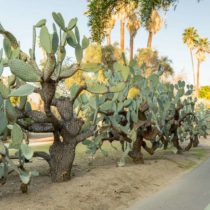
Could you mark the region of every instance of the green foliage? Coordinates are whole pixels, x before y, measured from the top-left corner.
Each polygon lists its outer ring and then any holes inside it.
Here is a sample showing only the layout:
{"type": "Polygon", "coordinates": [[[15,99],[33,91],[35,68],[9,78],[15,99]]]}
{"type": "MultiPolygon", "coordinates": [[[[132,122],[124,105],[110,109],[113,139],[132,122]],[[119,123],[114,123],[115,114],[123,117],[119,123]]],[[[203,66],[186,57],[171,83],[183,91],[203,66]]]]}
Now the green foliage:
{"type": "Polygon", "coordinates": [[[78,64],[79,63],[82,61],[83,55],[83,50],[81,46],[79,45],[78,44],[75,48],[75,53],[78,64]]]}
{"type": "Polygon", "coordinates": [[[51,39],[50,35],[46,26],[44,26],[41,28],[40,35],[40,44],[43,49],[44,47],[44,49],[47,53],[51,53],[52,51],[52,46],[51,39]]]}
{"type": "Polygon", "coordinates": [[[30,148],[32,147],[30,147],[26,144],[21,144],[21,151],[24,157],[28,160],[30,160],[33,156],[33,150],[30,148]]]}
{"type": "Polygon", "coordinates": [[[0,126],[0,135],[3,133],[7,126],[8,121],[7,120],[6,116],[4,115],[6,114],[1,111],[0,112],[0,118],[1,116],[0,126]]]}
{"type": "Polygon", "coordinates": [[[41,80],[40,74],[39,76],[36,72],[36,71],[33,66],[18,59],[14,59],[9,62],[9,66],[11,70],[12,73],[19,78],[26,82],[37,82],[41,80]]]}
{"type": "MultiPolygon", "coordinates": [[[[40,95],[46,104],[46,101],[50,102],[57,93],[53,93],[52,89],[56,87],[60,80],[72,77],[77,71],[81,70],[89,72],[94,72],[98,71],[101,65],[97,63],[90,63],[86,65],[82,64],[83,52],[89,45],[89,39],[85,35],[82,39],[77,25],[77,18],[74,18],[69,21],[68,26],[65,26],[65,21],[61,14],[54,12],[52,15],[55,22],[61,30],[58,36],[56,25],[53,23],[53,32],[51,33],[47,28],[45,19],[38,21],[33,27],[33,38],[32,49],[29,50],[29,55],[21,50],[17,41],[13,34],[7,31],[0,25],[0,34],[4,35],[3,44],[4,49],[0,49],[0,77],[4,71],[4,67],[9,67],[11,71],[12,75],[6,78],[0,80],[0,115],[1,119],[0,126],[0,151],[1,155],[0,164],[0,181],[5,182],[10,171],[15,171],[20,177],[21,182],[26,185],[30,184],[31,176],[38,174],[35,172],[29,172],[24,169],[25,159],[30,160],[34,154],[31,148],[26,144],[28,141],[27,132],[31,130],[38,119],[39,122],[44,122],[45,113],[41,113],[37,110],[31,113],[32,109],[27,97],[37,89],[42,88],[42,89],[47,88],[47,95],[40,95]],[[42,69],[39,69],[39,66],[36,62],[36,36],[38,30],[40,33],[40,45],[47,57],[42,69]],[[77,60],[77,64],[66,67],[62,65],[66,57],[66,48],[68,44],[75,49],[75,56],[77,60]],[[16,150],[15,158],[19,160],[13,162],[10,158],[10,150],[16,150]],[[9,134],[12,140],[8,142],[4,142],[7,138],[9,134]],[[13,103],[14,99],[18,101],[17,103],[13,103]],[[29,82],[35,84],[28,84],[29,82]]],[[[78,97],[77,95],[80,87],[79,88],[74,86],[71,92],[71,97],[78,97]]],[[[88,103],[85,95],[80,97],[81,103],[88,103]]],[[[97,112],[95,112],[95,120],[96,116],[97,112]]]]}
{"type": "Polygon", "coordinates": [[[31,85],[29,84],[25,84],[25,85],[19,87],[19,88],[12,90],[11,89],[11,93],[9,94],[10,98],[12,96],[27,96],[31,94],[31,92],[32,94],[35,88],[31,85]]]}
{"type": "Polygon", "coordinates": [[[23,134],[22,130],[19,125],[15,124],[12,126],[11,136],[12,142],[10,145],[10,148],[13,148],[18,150],[20,148],[23,138],[23,134]]]}
{"type": "Polygon", "coordinates": [[[124,81],[127,81],[128,77],[130,74],[130,70],[128,66],[125,66],[118,63],[115,63],[113,67],[114,69],[114,71],[119,72],[120,72],[122,76],[124,81]]]}
{"type": "Polygon", "coordinates": [[[137,135],[144,135],[147,140],[151,141],[160,146],[166,144],[162,142],[163,137],[168,144],[173,143],[176,134],[179,142],[186,141],[197,138],[197,136],[206,136],[208,127],[208,118],[200,117],[205,115],[205,110],[200,109],[195,111],[196,100],[192,98],[193,89],[193,85],[187,85],[183,80],[174,85],[162,82],[160,78],[163,74],[162,70],[156,73],[152,73],[148,76],[143,75],[144,69],[140,69],[137,64],[133,63],[127,67],[129,71],[124,72],[125,65],[114,63],[112,73],[112,77],[106,69],[105,74],[108,77],[111,84],[110,90],[118,86],[115,93],[109,93],[102,96],[100,95],[98,99],[92,97],[90,103],[92,108],[96,110],[100,113],[98,135],[92,138],[95,143],[87,142],[90,153],[94,154],[96,150],[100,148],[105,139],[109,140],[110,139],[124,141],[127,137],[131,143],[125,143],[130,145],[126,154],[133,150],[132,146],[137,139],[137,135]],[[138,94],[133,96],[131,101],[128,93],[131,88],[139,89],[138,94]],[[151,127],[150,135],[144,134],[144,130],[146,130],[146,125],[151,127]],[[141,108],[146,105],[149,108],[145,115],[141,108]],[[103,136],[103,141],[101,140],[99,146],[97,136],[103,136]],[[124,82],[120,83],[120,80],[125,81],[126,77],[126,83],[124,82]]]}
{"type": "Polygon", "coordinates": [[[85,49],[89,46],[89,39],[88,38],[84,36],[82,40],[82,48],[85,49]]]}
{"type": "Polygon", "coordinates": [[[5,36],[3,43],[4,51],[8,59],[9,58],[10,58],[12,54],[11,48],[11,44],[8,38],[6,37],[5,36]]]}
{"type": "MultiPolygon", "coordinates": [[[[46,20],[39,21],[33,28],[33,44],[30,56],[21,50],[15,37],[10,32],[6,33],[4,28],[0,25],[0,33],[4,35],[4,53],[0,52],[0,62],[2,66],[2,60],[6,60],[5,66],[9,67],[12,74],[6,82],[0,81],[0,152],[1,156],[0,163],[0,181],[5,182],[9,173],[12,169],[19,175],[22,184],[29,185],[32,175],[37,175],[37,172],[29,172],[24,169],[25,160],[31,159],[35,153],[28,145],[27,131],[40,132],[54,132],[54,136],[58,136],[62,141],[58,144],[69,145],[65,138],[68,132],[76,146],[81,141],[88,147],[88,152],[92,155],[98,150],[107,155],[101,147],[104,141],[119,141],[126,146],[122,159],[119,163],[123,167],[125,156],[129,155],[135,160],[130,153],[135,149],[134,145],[141,145],[136,153],[140,153],[141,147],[145,149],[147,145],[142,139],[150,141],[154,147],[165,145],[163,138],[168,143],[187,141],[198,137],[207,135],[208,124],[209,118],[205,117],[207,113],[203,108],[196,109],[196,100],[192,98],[193,87],[180,80],[176,85],[165,83],[160,80],[163,70],[153,71],[148,75],[144,75],[145,69],[135,61],[128,64],[125,58],[119,59],[120,52],[115,56],[115,47],[111,46],[101,49],[100,60],[83,59],[84,50],[88,49],[89,39],[81,36],[77,26],[77,19],[70,20],[67,28],[62,14],[53,12],[53,19],[60,29],[59,36],[54,23],[53,27],[52,35],[46,26],[46,20]],[[40,44],[46,54],[47,59],[41,70],[35,60],[36,30],[40,30],[40,44]],[[40,94],[44,104],[44,112],[33,110],[26,96],[35,91],[40,94]],[[77,72],[87,73],[89,77],[80,84],[73,80],[73,85],[68,89],[62,85],[64,79],[72,79],[77,72]],[[75,50],[76,63],[70,65],[65,65],[66,49],[68,45],[75,50]],[[11,141],[6,144],[3,140],[3,136],[7,134],[7,129],[11,130],[11,141]],[[13,162],[10,158],[11,148],[16,150],[15,158],[19,160],[13,162]],[[105,80],[101,81],[96,79],[100,71],[103,75],[105,80]],[[12,103],[12,97],[18,97],[18,104],[12,103]],[[50,109],[56,105],[57,115],[50,109]],[[135,94],[130,95],[132,89],[135,94]]],[[[114,1],[97,1],[101,4],[114,4],[105,11],[108,17],[108,11],[115,6],[114,1]]],[[[66,151],[74,154],[75,146],[71,151],[66,151]]],[[[0,67],[1,75],[5,68],[0,67]]],[[[52,156],[45,154],[52,161],[52,156]]],[[[91,9],[96,8],[92,4],[91,9]]],[[[51,152],[56,144],[53,144],[51,152]]],[[[155,149],[151,148],[153,154],[155,149]]]]}
{"type": "Polygon", "coordinates": [[[200,88],[199,93],[199,98],[202,98],[210,100],[210,86],[204,86],[200,88]]]}
{"type": "Polygon", "coordinates": [[[108,92],[108,90],[106,86],[102,84],[100,84],[88,83],[87,85],[87,89],[89,92],[103,94],[107,92],[108,92]]]}
{"type": "Polygon", "coordinates": [[[65,26],[65,22],[63,16],[59,13],[53,12],[52,15],[54,20],[60,28],[64,31],[66,30],[65,26]]]}
{"type": "Polygon", "coordinates": [[[2,98],[5,99],[7,98],[10,92],[10,90],[4,83],[0,81],[0,93],[2,98]]]}
{"type": "Polygon", "coordinates": [[[87,72],[98,72],[100,70],[101,66],[100,64],[96,63],[84,63],[82,64],[81,65],[81,69],[87,72]]]}
{"type": "Polygon", "coordinates": [[[172,6],[176,6],[178,2],[177,0],[140,0],[141,8],[140,6],[141,21],[145,26],[150,18],[151,14],[154,9],[157,10],[162,9],[166,11],[172,6]]]}
{"type": "Polygon", "coordinates": [[[71,30],[76,26],[77,22],[77,18],[74,18],[70,20],[68,24],[68,30],[70,31],[71,30]]]}
{"type": "Polygon", "coordinates": [[[89,19],[88,25],[90,26],[91,34],[92,39],[94,42],[101,43],[105,35],[105,30],[109,21],[111,17],[118,8],[119,7],[123,5],[124,6],[133,2],[138,5],[139,0],[109,0],[105,1],[101,0],[92,0],[88,2],[88,10],[86,13],[89,19]]]}
{"type": "Polygon", "coordinates": [[[44,26],[45,26],[46,22],[46,19],[43,19],[38,22],[37,23],[35,26],[35,27],[40,28],[44,26]]]}
{"type": "Polygon", "coordinates": [[[67,38],[67,42],[70,46],[75,48],[77,46],[77,42],[75,34],[74,35],[73,31],[69,31],[68,34],[67,38]]]}
{"type": "Polygon", "coordinates": [[[158,51],[147,48],[141,48],[143,49],[139,49],[138,54],[136,58],[138,62],[139,67],[144,66],[145,74],[145,75],[149,75],[153,72],[156,72],[161,69],[161,71],[163,71],[165,75],[169,75],[173,74],[174,71],[171,65],[172,61],[170,60],[166,57],[161,57],[158,52],[158,51]]]}

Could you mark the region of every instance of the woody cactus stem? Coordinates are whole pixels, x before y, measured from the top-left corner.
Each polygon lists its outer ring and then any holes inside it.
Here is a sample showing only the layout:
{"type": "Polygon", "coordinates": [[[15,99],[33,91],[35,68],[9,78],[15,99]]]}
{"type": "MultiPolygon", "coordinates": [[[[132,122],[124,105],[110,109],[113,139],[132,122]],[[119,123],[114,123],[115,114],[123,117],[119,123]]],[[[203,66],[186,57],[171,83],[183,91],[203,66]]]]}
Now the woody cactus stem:
{"type": "MultiPolygon", "coordinates": [[[[49,151],[49,154],[37,151],[34,152],[34,157],[42,157],[49,163],[51,174],[52,182],[59,182],[69,180],[71,176],[71,171],[75,155],[76,145],[92,135],[95,128],[94,124],[88,128],[83,132],[81,131],[84,121],[76,116],[74,112],[74,103],[76,99],[85,88],[86,90],[86,86],[82,86],[76,91],[74,96],[65,97],[61,95],[56,95],[56,89],[59,82],[64,79],[72,76],[79,70],[83,55],[83,50],[88,47],[89,41],[85,36],[81,41],[78,28],[76,27],[77,19],[75,18],[69,21],[67,28],[65,25],[64,19],[60,13],[53,13],[54,22],[59,26],[61,37],[59,38],[55,24],[53,26],[53,34],[50,34],[46,26],[46,20],[44,19],[38,22],[33,28],[33,39],[32,48],[30,51],[30,56],[25,55],[22,51],[14,59],[12,56],[8,57],[9,61],[8,63],[12,73],[19,79],[23,80],[25,82],[33,82],[40,83],[40,88],[33,88],[29,87],[30,93],[35,89],[35,93],[39,93],[44,104],[44,112],[36,111],[25,109],[26,100],[22,107],[16,107],[14,111],[17,115],[17,124],[25,130],[38,133],[43,132],[52,132],[54,135],[54,141],[49,151]],[[36,29],[40,28],[40,44],[47,56],[46,63],[42,70],[40,70],[35,60],[36,29]],[[62,64],[66,55],[65,48],[67,44],[75,48],[75,54],[78,63],[67,68],[63,69],[62,64]],[[60,116],[58,117],[51,111],[52,106],[56,107],[60,116]],[[26,123],[28,117],[31,121],[26,123]],[[76,32],[72,32],[74,28],[76,32]]],[[[9,41],[13,49],[19,47],[16,38],[7,31],[0,32],[4,35],[10,37],[9,41]]],[[[28,94],[23,91],[24,96],[28,94]]]]}
{"type": "MultiPolygon", "coordinates": [[[[31,131],[39,132],[44,131],[48,132],[52,131],[54,135],[54,142],[50,148],[49,153],[50,153],[48,162],[50,166],[51,172],[51,177],[53,182],[60,182],[69,180],[71,176],[71,171],[73,163],[75,157],[75,153],[76,147],[78,143],[84,140],[93,134],[94,127],[91,127],[88,131],[84,133],[80,133],[81,128],[84,123],[81,119],[74,117],[73,110],[73,99],[66,97],[61,97],[57,99],[53,99],[55,93],[56,83],[51,80],[42,83],[42,91],[40,91],[41,96],[44,103],[44,108],[45,114],[43,114],[42,122],[45,122],[40,126],[36,124],[40,122],[35,115],[33,119],[36,122],[28,128],[31,131]],[[57,119],[51,111],[50,106],[56,106],[61,118],[62,119],[57,119]]],[[[83,89],[82,87],[77,94],[77,96],[83,89]]],[[[33,115],[30,116],[33,117],[33,115]]]]}

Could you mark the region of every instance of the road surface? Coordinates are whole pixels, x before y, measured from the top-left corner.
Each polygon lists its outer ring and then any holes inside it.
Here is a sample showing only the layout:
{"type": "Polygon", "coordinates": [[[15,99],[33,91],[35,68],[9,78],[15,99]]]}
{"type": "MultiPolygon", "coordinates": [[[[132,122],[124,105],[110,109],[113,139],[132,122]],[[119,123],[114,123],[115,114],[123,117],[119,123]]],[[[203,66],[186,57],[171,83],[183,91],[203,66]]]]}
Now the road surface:
{"type": "Polygon", "coordinates": [[[210,210],[210,159],[209,159],[192,171],[179,178],[177,181],[163,190],[144,200],[136,203],[131,207],[130,206],[129,210],[205,210],[210,210]]]}

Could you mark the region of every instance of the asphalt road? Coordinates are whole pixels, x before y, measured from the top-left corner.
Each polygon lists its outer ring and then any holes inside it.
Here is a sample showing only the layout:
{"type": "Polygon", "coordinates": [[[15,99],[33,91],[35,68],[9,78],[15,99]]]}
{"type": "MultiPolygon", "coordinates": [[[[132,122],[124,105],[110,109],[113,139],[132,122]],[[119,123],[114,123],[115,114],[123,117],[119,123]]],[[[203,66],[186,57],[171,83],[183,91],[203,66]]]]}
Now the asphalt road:
{"type": "Polygon", "coordinates": [[[190,172],[181,177],[174,183],[163,190],[144,200],[136,203],[131,207],[130,206],[129,210],[205,210],[210,210],[210,159],[209,159],[190,172]]]}

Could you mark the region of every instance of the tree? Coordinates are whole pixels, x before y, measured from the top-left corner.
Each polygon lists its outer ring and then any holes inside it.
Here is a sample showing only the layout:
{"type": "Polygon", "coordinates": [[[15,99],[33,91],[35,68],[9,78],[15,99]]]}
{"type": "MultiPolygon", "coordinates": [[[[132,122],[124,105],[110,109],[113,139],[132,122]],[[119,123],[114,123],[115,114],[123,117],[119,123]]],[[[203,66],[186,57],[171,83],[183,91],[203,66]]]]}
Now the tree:
{"type": "MultiPolygon", "coordinates": [[[[40,20],[33,28],[33,44],[28,54],[22,51],[16,37],[0,25],[0,34],[4,36],[3,44],[4,50],[0,49],[0,76],[6,67],[10,68],[12,74],[8,79],[7,85],[1,78],[0,83],[0,135],[4,135],[7,128],[11,130],[11,142],[10,147],[18,150],[14,157],[18,159],[17,165],[12,162],[8,146],[0,139],[0,182],[5,183],[11,168],[18,173],[24,186],[23,191],[26,192],[25,187],[30,183],[30,179],[33,173],[25,171],[24,162],[34,157],[41,157],[49,163],[52,181],[57,182],[65,181],[71,179],[71,171],[75,155],[76,146],[81,142],[88,146],[92,153],[100,149],[104,141],[121,141],[123,151],[127,154],[136,162],[143,162],[142,147],[150,154],[154,154],[155,150],[163,143],[165,149],[169,143],[173,144],[179,152],[189,149],[198,137],[207,135],[206,121],[198,118],[197,114],[194,110],[196,101],[191,96],[193,87],[180,80],[176,85],[161,82],[160,77],[163,72],[160,68],[147,76],[142,74],[139,67],[135,61],[128,63],[124,56],[121,63],[115,58],[113,46],[107,46],[101,50],[101,63],[91,62],[92,56],[84,64],[83,56],[84,50],[89,46],[89,39],[85,37],[81,38],[77,25],[77,18],[71,19],[67,26],[60,13],[53,12],[53,32],[49,33],[45,19],[40,20]],[[27,132],[48,132],[53,133],[54,139],[48,153],[33,150],[22,140],[28,141],[27,132]],[[106,81],[95,81],[94,75],[83,83],[73,84],[66,93],[59,86],[63,84],[65,79],[71,78],[80,71],[85,72],[97,73],[102,68],[106,81]],[[40,45],[44,50],[47,57],[42,70],[36,62],[36,34],[38,30],[40,35],[40,45]],[[27,96],[33,93],[39,94],[44,104],[44,111],[32,110],[27,96]],[[66,49],[68,45],[74,49],[76,60],[69,65],[64,63],[66,56],[66,49]],[[179,142],[184,139],[189,140],[189,145],[183,149],[179,142]],[[14,97],[20,97],[19,102],[12,104],[10,100],[14,97]],[[135,94],[129,95],[129,91],[135,87],[135,94]],[[150,141],[152,147],[148,146],[146,141],[150,141]],[[52,111],[56,109],[57,115],[52,111]],[[60,33],[56,32],[58,27],[60,33]],[[87,91],[87,94],[82,91],[87,91]]],[[[153,60],[158,60],[156,55],[153,60]]],[[[166,58],[161,62],[167,62],[166,58]]],[[[148,62],[151,66],[153,71],[153,65],[148,62]]]]}
{"type": "Polygon", "coordinates": [[[107,45],[111,45],[111,32],[115,25],[116,21],[114,16],[112,16],[109,21],[108,21],[106,25],[105,34],[107,42],[107,45]]]}
{"type": "Polygon", "coordinates": [[[93,94],[113,94],[122,90],[125,86],[124,82],[115,79],[118,72],[112,72],[113,78],[108,80],[106,84],[94,81],[94,77],[89,79],[83,83],[78,82],[73,84],[68,91],[63,90],[64,79],[71,78],[80,71],[91,72],[98,72],[102,67],[101,63],[83,63],[83,51],[89,46],[89,40],[85,36],[81,39],[80,33],[76,25],[78,20],[75,18],[71,19],[66,27],[62,14],[53,12],[53,19],[61,31],[58,36],[56,24],[53,24],[53,34],[49,33],[45,19],[40,20],[33,28],[33,45],[28,54],[22,51],[18,42],[14,35],[5,29],[0,24],[0,32],[4,37],[3,43],[4,49],[4,55],[2,48],[0,51],[0,76],[4,70],[4,67],[9,67],[12,74],[6,85],[0,79],[0,114],[1,118],[0,129],[0,135],[4,134],[7,129],[11,129],[12,142],[9,147],[16,149],[18,156],[14,156],[19,160],[19,164],[15,165],[10,159],[10,155],[7,146],[0,141],[0,180],[4,183],[11,168],[19,174],[24,185],[22,190],[26,192],[32,173],[26,172],[24,167],[25,159],[30,159],[33,157],[40,157],[44,159],[48,162],[50,169],[52,182],[59,182],[71,179],[71,170],[75,156],[75,152],[77,144],[86,140],[95,133],[98,116],[98,110],[90,107],[96,107],[96,101],[97,97],[93,94]],[[43,133],[53,133],[54,139],[48,153],[37,151],[32,151],[27,145],[23,144],[24,134],[28,132],[43,133]],[[44,50],[47,57],[46,62],[43,63],[43,70],[38,65],[36,59],[36,32],[40,30],[40,45],[44,50]],[[27,96],[32,93],[38,93],[44,104],[44,111],[33,110],[28,101],[27,96]],[[67,45],[71,46],[75,51],[76,61],[70,65],[66,65],[64,61],[66,57],[66,49],[67,45]],[[14,105],[10,102],[10,98],[15,96],[20,97],[20,103],[14,105]],[[84,93],[85,89],[89,94],[84,93]]]}
{"type": "Polygon", "coordinates": [[[125,39],[124,41],[125,31],[125,22],[128,17],[132,14],[134,13],[134,11],[138,6],[138,4],[134,1],[130,1],[129,3],[125,1],[125,2],[118,1],[116,6],[115,8],[115,12],[114,12],[116,17],[120,20],[120,47],[122,52],[124,52],[124,45],[125,39]]]}
{"type": "Polygon", "coordinates": [[[167,11],[171,6],[175,6],[176,5],[178,1],[176,0],[140,0],[140,13],[142,25],[149,31],[148,41],[147,43],[147,47],[150,48],[152,47],[152,41],[153,35],[159,31],[162,25],[162,20],[158,12],[160,10],[167,11]]]}
{"type": "Polygon", "coordinates": [[[100,44],[96,43],[92,43],[85,49],[83,62],[86,63],[100,63],[102,59],[102,48],[100,44]]]}
{"type": "MultiPolygon", "coordinates": [[[[171,143],[176,147],[178,153],[189,150],[192,146],[193,142],[196,142],[201,129],[206,130],[206,121],[198,120],[197,122],[197,116],[194,111],[195,101],[191,96],[193,89],[193,85],[186,85],[184,81],[180,81],[174,85],[160,81],[160,77],[163,71],[153,72],[148,76],[142,75],[140,70],[134,61],[131,65],[121,64],[115,62],[111,69],[107,69],[105,73],[111,79],[114,72],[118,73],[114,79],[119,81],[122,76],[125,86],[123,90],[113,94],[98,95],[97,102],[97,106],[93,109],[97,109],[101,115],[100,129],[92,139],[92,141],[85,142],[87,143],[90,153],[94,154],[99,149],[106,140],[111,142],[116,141],[120,141],[123,146],[123,152],[132,158],[134,162],[144,163],[143,154],[141,153],[141,149],[146,150],[150,155],[154,154],[155,150],[162,144],[166,150],[168,144],[171,143]],[[188,139],[190,143],[185,147],[183,148],[180,144],[181,139],[184,140],[188,139]],[[151,142],[152,146],[150,148],[147,144],[147,140],[151,142]],[[194,125],[196,129],[192,129],[194,125]],[[202,125],[199,123],[205,123],[202,125]]],[[[118,164],[122,166],[125,160],[123,158],[118,164]]]]}
{"type": "Polygon", "coordinates": [[[171,75],[175,72],[174,71],[171,65],[172,64],[172,60],[170,60],[167,56],[163,56],[159,58],[158,62],[159,66],[163,71],[165,74],[166,75],[171,75]]]}
{"type": "MultiPolygon", "coordinates": [[[[42,157],[49,163],[52,181],[57,182],[69,180],[71,176],[71,170],[75,155],[75,149],[78,143],[83,141],[93,134],[95,127],[94,123],[85,129],[83,129],[84,121],[76,115],[74,106],[80,94],[84,89],[89,89],[86,85],[74,85],[71,89],[71,96],[61,95],[56,90],[59,83],[72,76],[80,70],[84,70],[85,67],[80,66],[83,58],[83,50],[88,47],[89,41],[85,36],[81,41],[76,19],[71,19],[66,27],[63,17],[60,13],[53,13],[53,17],[60,30],[60,36],[58,35],[55,23],[53,26],[53,32],[51,35],[46,26],[46,20],[41,20],[34,26],[33,45],[29,55],[22,51],[14,35],[7,31],[1,26],[0,32],[4,37],[4,49],[6,57],[3,61],[3,66],[8,66],[13,74],[13,79],[6,88],[1,82],[0,86],[5,88],[0,91],[4,101],[8,104],[7,112],[11,114],[7,116],[8,123],[13,125],[12,132],[20,132],[19,139],[17,134],[12,137],[17,149],[19,148],[22,141],[23,130],[31,132],[52,132],[54,136],[54,140],[51,146],[48,154],[43,152],[36,151],[32,154],[36,157],[42,157]],[[35,59],[36,33],[40,29],[40,44],[48,57],[42,71],[37,64],[35,59]],[[27,97],[32,92],[38,93],[41,97],[44,103],[44,111],[33,110],[28,106],[27,97]],[[77,62],[66,68],[63,64],[66,54],[65,49],[67,44],[74,48],[77,62]],[[21,99],[20,105],[14,107],[9,104],[9,97],[18,95],[21,99]],[[56,116],[52,110],[55,106],[59,116],[56,116]],[[29,85],[28,82],[37,84],[37,86],[29,85]]],[[[27,184],[31,180],[27,177],[27,184]]],[[[98,65],[94,64],[91,68],[98,65]]],[[[4,126],[6,125],[6,119],[4,126]]]]}
{"type": "Polygon", "coordinates": [[[147,23],[151,17],[153,10],[162,10],[166,11],[171,7],[175,7],[177,5],[178,1],[179,0],[140,0],[140,5],[141,5],[140,9],[140,13],[141,19],[143,25],[146,26],[147,23]]]}
{"type": "Polygon", "coordinates": [[[171,66],[172,61],[166,57],[160,57],[158,53],[158,51],[150,49],[151,48],[143,48],[138,50],[137,61],[139,66],[141,67],[142,65],[146,76],[148,76],[152,74],[150,73],[156,72],[160,70],[164,72],[164,76],[171,75],[172,75],[174,71],[172,67],[171,66]]]}
{"type": "Polygon", "coordinates": [[[88,3],[88,9],[85,13],[88,17],[89,19],[88,24],[90,27],[91,33],[91,37],[94,42],[101,43],[105,35],[105,31],[107,24],[111,17],[113,9],[116,3],[115,4],[115,0],[110,0],[106,1],[100,0],[89,0],[88,3]]]}
{"type": "Polygon", "coordinates": [[[183,41],[187,46],[190,52],[192,66],[193,78],[194,85],[196,84],[195,75],[194,59],[193,58],[193,51],[195,48],[195,44],[199,36],[198,35],[197,30],[193,27],[189,27],[184,30],[183,37],[183,41]]]}
{"type": "Polygon", "coordinates": [[[196,82],[196,92],[198,97],[198,94],[200,86],[200,67],[201,63],[205,61],[206,57],[206,53],[209,52],[209,44],[210,44],[208,40],[208,38],[200,38],[196,41],[195,48],[196,46],[196,51],[195,55],[197,60],[197,65],[196,82]]]}
{"type": "Polygon", "coordinates": [[[122,52],[124,49],[124,31],[125,19],[126,19],[129,8],[128,4],[129,5],[138,4],[140,0],[109,0],[105,1],[101,0],[89,0],[88,3],[88,11],[84,14],[87,14],[89,19],[88,25],[90,26],[92,40],[96,42],[101,43],[106,33],[106,29],[109,28],[109,22],[113,15],[120,20],[121,39],[120,44],[122,52]]]}
{"type": "Polygon", "coordinates": [[[199,98],[202,98],[210,100],[210,86],[202,86],[199,92],[199,98]]]}
{"type": "Polygon", "coordinates": [[[149,20],[148,20],[146,24],[146,28],[149,32],[148,40],[147,45],[148,48],[151,48],[152,46],[153,35],[157,33],[161,28],[163,24],[163,22],[160,16],[157,11],[158,10],[153,10],[151,14],[151,16],[149,20]]]}
{"type": "Polygon", "coordinates": [[[130,34],[130,60],[134,59],[133,58],[134,50],[134,39],[137,33],[137,32],[141,25],[140,21],[135,13],[131,13],[133,14],[129,15],[127,24],[127,28],[130,34]]]}

